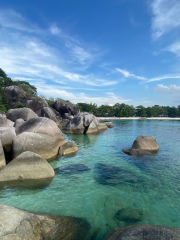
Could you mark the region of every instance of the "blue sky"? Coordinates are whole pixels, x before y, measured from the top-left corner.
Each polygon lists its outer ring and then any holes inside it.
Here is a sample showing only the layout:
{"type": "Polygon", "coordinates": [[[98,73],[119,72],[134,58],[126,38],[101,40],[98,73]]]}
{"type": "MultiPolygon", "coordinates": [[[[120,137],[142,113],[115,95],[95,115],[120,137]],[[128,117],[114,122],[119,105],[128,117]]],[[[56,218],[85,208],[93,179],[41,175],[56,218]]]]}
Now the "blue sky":
{"type": "Polygon", "coordinates": [[[180,105],[180,0],[174,0],[60,0],[35,0],[5,0],[0,0],[0,66],[13,79],[25,80],[36,86],[39,94],[48,97],[59,97],[74,103],[82,102],[113,105],[118,102],[136,106],[141,104],[145,106],[151,106],[156,104],[175,106],[180,105]]]}

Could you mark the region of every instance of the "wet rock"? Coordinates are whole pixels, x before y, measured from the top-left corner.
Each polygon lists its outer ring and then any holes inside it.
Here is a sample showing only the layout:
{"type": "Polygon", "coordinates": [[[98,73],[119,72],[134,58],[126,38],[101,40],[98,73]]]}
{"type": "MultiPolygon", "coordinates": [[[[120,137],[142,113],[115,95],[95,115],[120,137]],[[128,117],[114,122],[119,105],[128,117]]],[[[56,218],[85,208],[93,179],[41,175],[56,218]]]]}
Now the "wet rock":
{"type": "Polygon", "coordinates": [[[113,234],[108,238],[105,239],[107,240],[179,240],[180,238],[180,228],[168,227],[160,226],[142,225],[138,225],[136,226],[132,226],[120,228],[113,234]]]}
{"type": "Polygon", "coordinates": [[[110,165],[101,163],[97,163],[95,166],[95,179],[99,184],[108,185],[127,184],[137,184],[139,179],[134,173],[128,170],[110,165]]]}
{"type": "Polygon", "coordinates": [[[28,132],[24,132],[14,138],[13,141],[13,157],[15,158],[24,152],[29,151],[33,152],[39,155],[48,161],[50,161],[56,158],[57,158],[60,145],[60,144],[59,140],[53,137],[43,134],[28,132]]]}
{"type": "Polygon", "coordinates": [[[0,239],[5,240],[84,240],[90,229],[90,224],[86,219],[80,218],[70,217],[56,216],[45,214],[38,214],[32,213],[8,206],[0,203],[0,213],[1,211],[0,218],[0,239]]]}
{"type": "Polygon", "coordinates": [[[7,152],[11,152],[12,150],[12,144],[13,140],[16,136],[15,128],[13,127],[3,127],[1,128],[0,126],[0,139],[4,148],[6,151],[7,152]]]}
{"type": "Polygon", "coordinates": [[[142,221],[143,217],[143,211],[139,209],[125,208],[123,208],[119,210],[115,213],[114,218],[119,221],[123,221],[127,223],[125,224],[130,224],[132,225],[137,223],[141,221],[142,221]]]}
{"type": "Polygon", "coordinates": [[[4,93],[7,98],[9,103],[10,103],[11,108],[16,108],[20,103],[23,106],[25,106],[27,99],[26,92],[19,87],[17,86],[9,86],[4,88],[4,93]]]}
{"type": "Polygon", "coordinates": [[[103,121],[104,124],[109,128],[113,128],[114,126],[112,122],[108,121],[103,121]]]}
{"type": "Polygon", "coordinates": [[[80,174],[85,172],[90,171],[90,167],[89,169],[86,165],[82,164],[69,164],[71,165],[66,165],[59,168],[56,168],[55,170],[55,174],[80,174]]]}
{"type": "Polygon", "coordinates": [[[47,185],[51,182],[54,177],[54,171],[50,165],[49,163],[40,156],[32,152],[28,151],[21,153],[17,158],[16,158],[11,161],[4,169],[0,171],[0,186],[8,185],[19,186],[26,186],[24,187],[33,186],[43,186],[47,185]]]}
{"type": "Polygon", "coordinates": [[[68,124],[64,126],[62,130],[64,133],[81,134],[86,134],[97,133],[102,130],[106,130],[107,128],[107,127],[104,123],[100,123],[97,118],[93,115],[86,112],[83,112],[78,114],[71,120],[70,120],[68,124]]]}
{"type": "Polygon", "coordinates": [[[26,104],[26,108],[29,108],[35,112],[45,107],[48,107],[48,104],[44,98],[40,98],[39,97],[29,100],[27,100],[26,104]]]}
{"type": "Polygon", "coordinates": [[[6,162],[3,148],[1,141],[0,139],[0,170],[4,168],[6,166],[6,162]]]}
{"type": "Polygon", "coordinates": [[[76,144],[72,142],[67,142],[61,146],[59,150],[59,156],[67,156],[74,155],[78,150],[78,148],[76,144]]]}
{"type": "Polygon", "coordinates": [[[134,141],[132,146],[131,149],[123,149],[122,151],[127,154],[129,155],[133,155],[138,157],[140,156],[154,154],[158,152],[159,148],[155,137],[145,135],[141,135],[137,137],[135,141],[134,141]]]}
{"type": "Polygon", "coordinates": [[[29,119],[38,117],[37,114],[30,109],[28,108],[17,108],[13,109],[8,110],[7,114],[6,112],[6,117],[10,120],[14,122],[18,119],[21,118],[25,121],[29,120],[29,119]]]}
{"type": "Polygon", "coordinates": [[[14,122],[10,121],[12,120],[7,119],[5,115],[1,114],[0,115],[0,127],[13,127],[14,126],[14,122]]]}

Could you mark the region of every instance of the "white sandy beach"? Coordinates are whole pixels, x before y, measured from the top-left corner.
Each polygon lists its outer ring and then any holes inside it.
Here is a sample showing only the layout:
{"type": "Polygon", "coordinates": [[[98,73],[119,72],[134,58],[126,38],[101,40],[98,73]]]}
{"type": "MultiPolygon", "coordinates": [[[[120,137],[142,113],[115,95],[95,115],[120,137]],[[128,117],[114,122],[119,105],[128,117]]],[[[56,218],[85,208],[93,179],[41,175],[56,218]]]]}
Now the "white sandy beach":
{"type": "Polygon", "coordinates": [[[109,120],[161,120],[159,121],[168,120],[180,120],[180,117],[175,118],[165,117],[152,117],[148,118],[132,117],[97,117],[98,119],[109,120]]]}

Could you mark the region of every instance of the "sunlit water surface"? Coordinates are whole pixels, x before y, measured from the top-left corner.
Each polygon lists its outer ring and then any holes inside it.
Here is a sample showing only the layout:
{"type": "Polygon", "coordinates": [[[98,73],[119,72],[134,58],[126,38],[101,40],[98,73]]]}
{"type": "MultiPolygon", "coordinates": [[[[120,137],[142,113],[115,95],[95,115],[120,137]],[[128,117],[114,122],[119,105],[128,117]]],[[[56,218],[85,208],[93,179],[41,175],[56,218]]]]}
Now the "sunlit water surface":
{"type": "Polygon", "coordinates": [[[64,157],[50,163],[53,168],[55,168],[70,164],[84,164],[92,170],[79,174],[72,174],[56,175],[50,185],[42,189],[8,189],[0,190],[0,202],[13,206],[31,211],[44,212],[57,215],[81,217],[87,219],[91,225],[91,237],[89,234],[88,239],[92,239],[101,240],[113,228],[130,225],[127,221],[118,221],[114,216],[117,211],[121,209],[140,209],[143,213],[142,220],[135,224],[150,224],[180,227],[180,121],[134,120],[113,120],[114,128],[110,129],[98,135],[66,135],[65,138],[76,143],[80,151],[74,157],[64,157]],[[121,151],[124,148],[130,148],[134,140],[139,135],[150,135],[155,136],[160,147],[158,155],[139,158],[126,155],[121,151]],[[127,181],[127,177],[122,174],[122,180],[117,184],[107,185],[101,184],[96,181],[97,174],[95,169],[96,163],[103,163],[122,168],[134,174],[135,181],[127,181]]]}

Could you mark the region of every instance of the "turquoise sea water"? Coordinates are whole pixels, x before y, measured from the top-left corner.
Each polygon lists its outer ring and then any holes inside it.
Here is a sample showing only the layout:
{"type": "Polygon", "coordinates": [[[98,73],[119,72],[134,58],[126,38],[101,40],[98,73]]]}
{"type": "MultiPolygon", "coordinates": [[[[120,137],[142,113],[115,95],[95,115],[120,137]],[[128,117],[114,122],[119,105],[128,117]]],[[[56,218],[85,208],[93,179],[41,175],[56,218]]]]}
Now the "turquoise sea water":
{"type": "Polygon", "coordinates": [[[91,233],[94,237],[88,236],[88,240],[93,239],[102,240],[107,233],[113,228],[129,225],[129,221],[118,221],[114,216],[117,211],[123,209],[139,209],[143,212],[142,220],[136,224],[150,224],[180,227],[180,127],[180,121],[136,120],[113,120],[114,128],[110,129],[98,135],[66,135],[65,137],[70,141],[74,141],[79,148],[79,152],[73,157],[64,157],[50,163],[53,168],[55,168],[70,164],[84,164],[89,167],[91,171],[78,174],[72,174],[56,175],[50,185],[42,189],[8,189],[0,190],[0,202],[31,211],[44,212],[59,215],[81,217],[85,218],[91,223],[91,233]],[[137,136],[142,134],[155,136],[160,147],[160,149],[157,155],[138,158],[126,155],[121,150],[124,148],[130,148],[134,140],[137,136]],[[117,184],[107,185],[101,184],[97,181],[97,163],[109,164],[123,169],[127,174],[122,174],[121,179],[117,184]],[[93,235],[96,230],[97,236],[93,235]]]}

